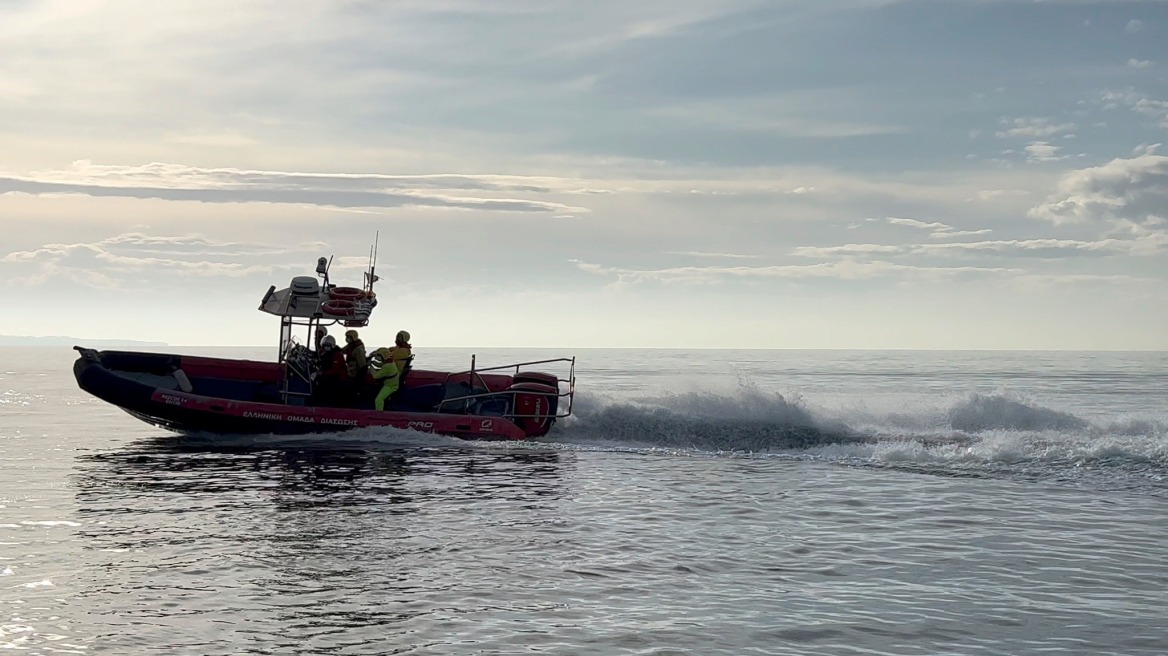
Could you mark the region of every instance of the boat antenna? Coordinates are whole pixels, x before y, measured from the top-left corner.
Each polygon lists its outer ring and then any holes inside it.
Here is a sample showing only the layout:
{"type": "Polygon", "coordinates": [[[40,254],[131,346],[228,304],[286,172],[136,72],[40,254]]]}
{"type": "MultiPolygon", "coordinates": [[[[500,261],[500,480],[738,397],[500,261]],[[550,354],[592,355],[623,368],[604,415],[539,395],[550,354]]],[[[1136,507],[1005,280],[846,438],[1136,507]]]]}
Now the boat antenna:
{"type": "Polygon", "coordinates": [[[379,236],[379,231],[375,233],[375,243],[371,246],[369,262],[369,269],[366,274],[367,284],[367,291],[372,292],[373,283],[379,279],[375,274],[375,269],[379,236]]]}

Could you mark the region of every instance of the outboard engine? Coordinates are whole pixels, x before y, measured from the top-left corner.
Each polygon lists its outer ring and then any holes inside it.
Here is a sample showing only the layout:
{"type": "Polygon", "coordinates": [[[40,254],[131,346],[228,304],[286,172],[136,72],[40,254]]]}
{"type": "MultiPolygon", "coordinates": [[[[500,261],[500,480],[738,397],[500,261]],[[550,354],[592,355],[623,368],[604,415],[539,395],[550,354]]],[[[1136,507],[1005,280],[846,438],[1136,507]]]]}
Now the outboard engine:
{"type": "Polygon", "coordinates": [[[519,382],[513,384],[508,390],[514,397],[511,410],[516,424],[530,437],[542,437],[550,430],[555,421],[558,396],[558,387],[538,382],[519,382]]]}
{"type": "Polygon", "coordinates": [[[554,375],[541,372],[536,372],[524,371],[518,373],[513,376],[512,381],[514,383],[532,382],[539,383],[550,386],[554,388],[558,388],[558,378],[554,375]]]}
{"type": "Polygon", "coordinates": [[[549,405],[548,414],[555,416],[558,412],[559,392],[559,379],[555,375],[539,372],[525,372],[514,374],[512,384],[517,385],[521,383],[537,383],[551,388],[553,394],[548,400],[549,405]]]}

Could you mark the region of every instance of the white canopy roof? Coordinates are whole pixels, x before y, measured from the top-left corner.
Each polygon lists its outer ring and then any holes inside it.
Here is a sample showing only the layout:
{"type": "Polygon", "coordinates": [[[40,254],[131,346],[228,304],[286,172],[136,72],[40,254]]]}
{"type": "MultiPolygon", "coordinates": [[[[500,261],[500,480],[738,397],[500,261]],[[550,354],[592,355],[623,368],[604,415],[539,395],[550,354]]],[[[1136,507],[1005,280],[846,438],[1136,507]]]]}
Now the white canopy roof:
{"type": "Polygon", "coordinates": [[[263,312],[277,316],[309,319],[314,318],[342,321],[349,325],[366,325],[376,301],[372,294],[359,289],[331,286],[323,290],[314,278],[305,276],[295,278],[288,288],[277,290],[273,286],[265,296],[258,309],[263,312]]]}

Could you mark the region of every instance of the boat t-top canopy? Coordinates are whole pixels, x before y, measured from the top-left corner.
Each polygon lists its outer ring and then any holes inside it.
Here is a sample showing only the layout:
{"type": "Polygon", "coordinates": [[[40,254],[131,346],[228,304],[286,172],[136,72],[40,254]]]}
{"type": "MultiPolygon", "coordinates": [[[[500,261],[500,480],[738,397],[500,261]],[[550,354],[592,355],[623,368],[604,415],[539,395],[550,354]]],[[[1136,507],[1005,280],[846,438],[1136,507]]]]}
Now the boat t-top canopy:
{"type": "Polygon", "coordinates": [[[317,277],[307,276],[294,277],[287,288],[277,290],[275,285],[270,286],[257,308],[262,312],[280,317],[279,362],[283,363],[293,356],[302,357],[307,353],[307,348],[298,345],[292,333],[297,327],[307,327],[307,343],[319,349],[325,326],[339,323],[349,328],[366,327],[377,301],[373,287],[378,278],[375,274],[377,240],[370,249],[369,268],[365,273],[363,287],[342,287],[331,283],[328,276],[332,258],[319,257],[316,268],[317,277]]]}
{"type": "Polygon", "coordinates": [[[365,272],[365,283],[361,288],[337,286],[329,282],[329,269],[332,260],[320,257],[315,271],[321,280],[311,276],[293,277],[288,287],[278,290],[273,284],[262,299],[258,309],[263,312],[281,317],[285,322],[297,319],[306,320],[311,323],[322,322],[338,322],[351,327],[362,327],[368,324],[371,313],[378,302],[372,286],[378,279],[374,272],[374,259],[375,255],[371,254],[369,270],[365,272]]]}
{"type": "Polygon", "coordinates": [[[369,290],[331,285],[321,286],[314,277],[300,276],[292,279],[290,286],[279,290],[272,286],[261,302],[259,310],[276,316],[292,318],[333,320],[342,322],[346,325],[365,326],[377,301],[375,295],[369,290]]]}

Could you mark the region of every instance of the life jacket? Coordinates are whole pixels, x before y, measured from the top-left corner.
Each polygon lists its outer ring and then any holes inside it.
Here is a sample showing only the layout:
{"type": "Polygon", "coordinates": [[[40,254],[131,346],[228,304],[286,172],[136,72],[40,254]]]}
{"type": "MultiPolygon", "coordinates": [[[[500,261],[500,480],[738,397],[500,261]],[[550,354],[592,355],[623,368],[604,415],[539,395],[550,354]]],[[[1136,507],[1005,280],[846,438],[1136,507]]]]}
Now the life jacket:
{"type": "Polygon", "coordinates": [[[344,356],[340,349],[332,348],[322,352],[321,369],[320,375],[322,378],[339,379],[345,378],[348,374],[348,370],[344,356]]]}
{"type": "Polygon", "coordinates": [[[396,346],[389,349],[393,361],[397,366],[399,370],[403,371],[412,359],[412,351],[411,347],[408,343],[403,346],[396,346]]]}
{"type": "Polygon", "coordinates": [[[349,376],[355,378],[363,375],[368,368],[368,364],[364,345],[360,338],[352,342],[347,344],[342,350],[346,358],[346,365],[349,376]]]}
{"type": "Polygon", "coordinates": [[[395,378],[405,372],[412,357],[410,346],[406,345],[378,349],[375,353],[380,356],[383,362],[382,366],[376,368],[371,375],[377,380],[395,378]]]}

